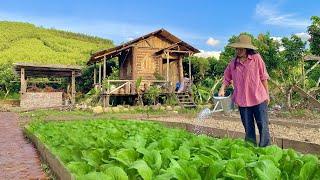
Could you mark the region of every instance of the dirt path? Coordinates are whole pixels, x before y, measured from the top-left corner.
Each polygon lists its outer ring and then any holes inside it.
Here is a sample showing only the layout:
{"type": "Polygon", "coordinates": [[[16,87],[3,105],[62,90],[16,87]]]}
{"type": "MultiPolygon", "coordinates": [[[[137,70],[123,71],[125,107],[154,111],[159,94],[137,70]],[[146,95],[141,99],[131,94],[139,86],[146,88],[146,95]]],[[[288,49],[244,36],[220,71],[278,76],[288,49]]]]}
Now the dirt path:
{"type": "MultiPolygon", "coordinates": [[[[304,127],[302,126],[300,127],[284,125],[275,124],[271,123],[269,126],[270,131],[270,135],[273,136],[280,138],[284,138],[289,139],[320,144],[320,129],[304,127]]],[[[153,118],[151,119],[162,121],[181,122],[185,122],[193,124],[198,125],[217,128],[220,129],[224,129],[232,131],[243,132],[244,132],[243,126],[240,120],[240,119],[237,121],[231,120],[226,117],[218,117],[220,118],[215,117],[207,119],[200,121],[195,118],[186,118],[177,116],[175,117],[163,117],[153,118]]],[[[258,131],[256,127],[256,132],[258,135],[258,131]]]]}
{"type": "Polygon", "coordinates": [[[0,179],[11,179],[9,180],[17,179],[47,179],[45,173],[41,169],[39,157],[33,145],[28,142],[24,137],[21,129],[18,124],[18,115],[14,113],[6,112],[0,112],[0,179]]]}

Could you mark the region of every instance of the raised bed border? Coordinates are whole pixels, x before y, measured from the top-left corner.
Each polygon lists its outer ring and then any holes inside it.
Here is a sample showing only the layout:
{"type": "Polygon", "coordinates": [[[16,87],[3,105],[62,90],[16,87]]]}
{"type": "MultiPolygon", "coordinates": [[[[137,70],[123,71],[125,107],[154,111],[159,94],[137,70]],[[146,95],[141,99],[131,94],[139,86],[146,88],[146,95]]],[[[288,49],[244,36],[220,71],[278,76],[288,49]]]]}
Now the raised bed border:
{"type": "Polygon", "coordinates": [[[31,141],[36,148],[40,155],[42,160],[46,162],[49,166],[52,171],[57,178],[57,179],[66,180],[74,180],[76,179],[72,174],[63,164],[59,157],[55,156],[44,143],[41,142],[35,135],[31,133],[28,129],[24,128],[23,132],[26,137],[31,141]]]}
{"type": "MultiPolygon", "coordinates": [[[[23,132],[26,137],[33,143],[39,153],[41,157],[49,166],[58,179],[69,180],[75,180],[75,178],[69,170],[65,167],[60,158],[52,154],[48,147],[39,140],[35,135],[31,133],[28,129],[24,128],[23,132]]],[[[215,128],[203,126],[195,125],[187,123],[173,122],[156,121],[144,120],[134,120],[137,121],[152,122],[156,122],[162,124],[166,127],[171,128],[176,128],[183,129],[191,133],[196,134],[205,134],[211,137],[221,138],[225,137],[232,138],[243,138],[245,134],[243,132],[231,131],[215,128]]],[[[304,142],[286,139],[284,138],[279,138],[273,137],[274,143],[283,149],[291,148],[299,152],[303,153],[320,154],[320,145],[318,144],[304,142]]]]}
{"type": "MultiPolygon", "coordinates": [[[[171,122],[155,121],[156,122],[163,124],[168,127],[172,127],[184,129],[191,133],[196,134],[205,134],[211,137],[215,137],[220,138],[226,137],[234,139],[235,138],[243,138],[245,137],[245,133],[236,131],[232,131],[223,129],[213,128],[214,127],[201,126],[188,123],[171,122]]],[[[315,154],[320,154],[320,145],[318,144],[300,141],[283,138],[271,137],[273,141],[273,143],[283,149],[287,149],[291,148],[301,153],[303,153],[308,154],[306,153],[315,154]]],[[[259,138],[258,134],[256,138],[259,138]]]]}

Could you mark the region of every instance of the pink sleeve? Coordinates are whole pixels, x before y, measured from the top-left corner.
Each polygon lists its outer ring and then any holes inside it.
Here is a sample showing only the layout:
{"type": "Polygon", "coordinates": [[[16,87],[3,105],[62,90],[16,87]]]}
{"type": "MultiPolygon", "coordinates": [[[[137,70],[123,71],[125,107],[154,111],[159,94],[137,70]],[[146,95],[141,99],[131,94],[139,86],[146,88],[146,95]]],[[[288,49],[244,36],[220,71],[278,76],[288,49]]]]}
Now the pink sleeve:
{"type": "Polygon", "coordinates": [[[233,61],[231,61],[227,67],[224,72],[224,78],[223,83],[225,86],[229,86],[231,84],[232,76],[231,69],[231,65],[233,61]]]}
{"type": "Polygon", "coordinates": [[[266,68],[265,64],[261,56],[258,54],[257,58],[258,62],[259,74],[260,78],[262,81],[265,80],[269,79],[269,76],[267,71],[266,68]]]}

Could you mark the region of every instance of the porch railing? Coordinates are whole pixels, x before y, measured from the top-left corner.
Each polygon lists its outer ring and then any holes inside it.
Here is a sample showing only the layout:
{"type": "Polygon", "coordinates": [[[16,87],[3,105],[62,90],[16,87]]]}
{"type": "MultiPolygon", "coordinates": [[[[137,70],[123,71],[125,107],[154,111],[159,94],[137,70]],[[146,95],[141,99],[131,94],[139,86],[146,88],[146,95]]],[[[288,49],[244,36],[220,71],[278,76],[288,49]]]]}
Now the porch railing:
{"type": "Polygon", "coordinates": [[[156,86],[161,89],[163,93],[169,92],[171,88],[170,89],[171,85],[170,82],[163,80],[142,80],[137,90],[136,87],[136,80],[105,80],[104,83],[105,83],[103,86],[101,85],[98,86],[102,89],[103,94],[112,95],[133,95],[137,94],[137,92],[143,93],[147,91],[150,86],[156,86]]]}

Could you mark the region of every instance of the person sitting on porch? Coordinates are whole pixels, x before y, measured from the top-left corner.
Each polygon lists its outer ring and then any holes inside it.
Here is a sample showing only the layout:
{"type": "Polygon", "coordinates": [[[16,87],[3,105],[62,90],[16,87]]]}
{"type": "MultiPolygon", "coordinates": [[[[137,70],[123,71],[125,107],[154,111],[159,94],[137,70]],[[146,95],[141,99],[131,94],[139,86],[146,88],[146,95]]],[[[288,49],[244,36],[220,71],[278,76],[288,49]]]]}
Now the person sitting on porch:
{"type": "Polygon", "coordinates": [[[181,85],[181,83],[179,82],[176,83],[175,92],[177,92],[178,91],[181,85]]]}
{"type": "Polygon", "coordinates": [[[182,81],[178,90],[178,93],[184,92],[188,89],[190,85],[190,81],[189,78],[185,77],[184,77],[182,81]]]}

